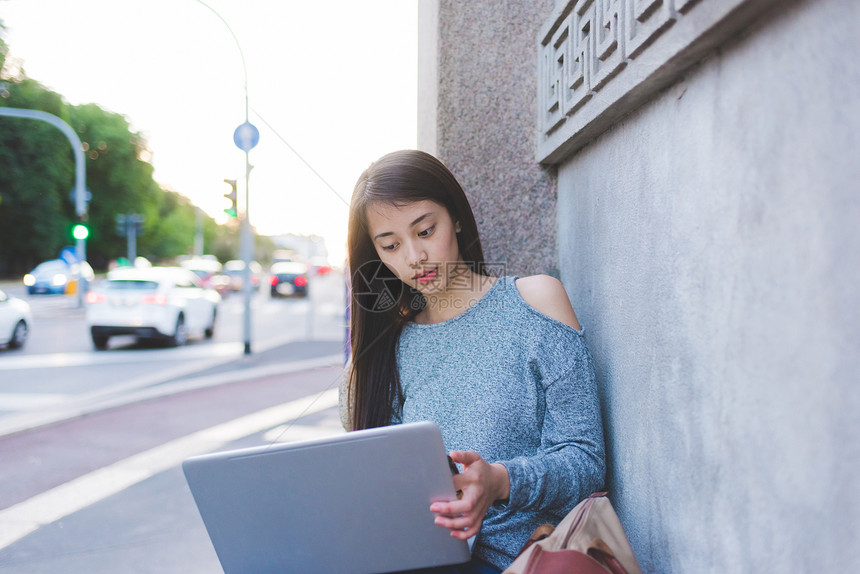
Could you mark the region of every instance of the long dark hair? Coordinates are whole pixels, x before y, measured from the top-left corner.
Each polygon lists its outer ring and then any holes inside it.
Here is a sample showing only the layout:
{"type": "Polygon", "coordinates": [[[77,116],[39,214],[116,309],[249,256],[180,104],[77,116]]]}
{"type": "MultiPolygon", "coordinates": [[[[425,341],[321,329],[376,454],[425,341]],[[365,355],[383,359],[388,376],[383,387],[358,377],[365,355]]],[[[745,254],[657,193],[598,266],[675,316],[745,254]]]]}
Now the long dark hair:
{"type": "Polygon", "coordinates": [[[460,231],[457,235],[459,251],[464,263],[475,273],[486,275],[483,253],[473,212],[460,184],[444,164],[430,154],[414,150],[402,150],[385,155],[363,172],[357,181],[351,201],[348,229],[348,261],[351,279],[350,314],[352,367],[349,386],[350,424],[353,430],[371,428],[390,424],[397,405],[403,403],[395,355],[397,342],[403,326],[425,307],[424,297],[416,290],[400,281],[380,260],[369,234],[366,214],[369,204],[380,203],[399,206],[427,199],[445,207],[453,221],[460,223],[460,231]]]}

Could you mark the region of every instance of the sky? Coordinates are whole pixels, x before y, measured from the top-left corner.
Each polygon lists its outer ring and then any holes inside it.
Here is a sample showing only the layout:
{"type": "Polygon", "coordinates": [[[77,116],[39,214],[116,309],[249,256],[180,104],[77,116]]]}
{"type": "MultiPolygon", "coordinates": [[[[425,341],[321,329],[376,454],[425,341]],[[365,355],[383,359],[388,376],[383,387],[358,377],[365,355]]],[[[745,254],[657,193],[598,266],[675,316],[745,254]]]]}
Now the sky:
{"type": "Polygon", "coordinates": [[[221,223],[227,220],[224,178],[240,180],[240,197],[244,197],[245,154],[233,144],[233,131],[246,120],[243,62],[230,28],[238,39],[247,69],[250,122],[260,130],[260,142],[250,153],[250,221],[261,234],[316,234],[325,236],[332,262],[339,265],[345,256],[348,203],[356,179],[372,161],[391,150],[416,147],[417,49],[417,0],[379,0],[310,2],[305,0],[205,0],[230,26],[197,0],[0,0],[0,11],[10,58],[20,63],[27,75],[63,95],[70,104],[94,103],[127,117],[133,129],[147,140],[156,179],[163,187],[182,193],[221,223]]]}

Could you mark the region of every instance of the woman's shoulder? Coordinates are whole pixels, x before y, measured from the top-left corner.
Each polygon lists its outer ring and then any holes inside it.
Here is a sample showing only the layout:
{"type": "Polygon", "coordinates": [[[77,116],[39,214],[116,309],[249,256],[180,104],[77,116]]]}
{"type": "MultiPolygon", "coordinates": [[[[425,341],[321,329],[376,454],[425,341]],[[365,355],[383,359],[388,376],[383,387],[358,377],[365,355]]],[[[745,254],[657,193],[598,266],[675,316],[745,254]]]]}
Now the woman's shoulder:
{"type": "Polygon", "coordinates": [[[556,278],[542,274],[517,278],[514,284],[523,299],[527,303],[537,311],[555,320],[565,324],[577,330],[582,330],[563,284],[556,278]]]}

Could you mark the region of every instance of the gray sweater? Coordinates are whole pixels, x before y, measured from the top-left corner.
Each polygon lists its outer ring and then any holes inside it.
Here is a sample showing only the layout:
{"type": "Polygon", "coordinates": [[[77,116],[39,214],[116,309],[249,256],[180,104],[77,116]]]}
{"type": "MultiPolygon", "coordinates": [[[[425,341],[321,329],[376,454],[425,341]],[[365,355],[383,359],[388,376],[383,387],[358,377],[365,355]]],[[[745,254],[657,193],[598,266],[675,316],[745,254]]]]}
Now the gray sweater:
{"type": "Polygon", "coordinates": [[[522,298],[515,285],[516,277],[501,277],[481,299],[458,316],[443,322],[429,325],[410,323],[404,328],[397,347],[397,360],[404,400],[393,423],[429,420],[440,426],[447,450],[474,450],[489,462],[501,462],[508,470],[512,484],[508,505],[498,504],[490,508],[474,546],[473,555],[504,570],[535,528],[544,523],[558,523],[579,501],[603,487],[605,470],[603,434],[592,361],[581,332],[537,311],[522,298]]]}

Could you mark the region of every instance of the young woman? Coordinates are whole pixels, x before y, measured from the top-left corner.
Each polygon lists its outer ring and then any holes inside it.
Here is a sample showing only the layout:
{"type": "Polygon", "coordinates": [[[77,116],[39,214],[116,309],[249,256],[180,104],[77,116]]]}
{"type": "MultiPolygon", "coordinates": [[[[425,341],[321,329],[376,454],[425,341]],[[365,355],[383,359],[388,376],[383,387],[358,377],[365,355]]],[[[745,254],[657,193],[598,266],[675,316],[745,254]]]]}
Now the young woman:
{"type": "Polygon", "coordinates": [[[351,284],[351,336],[352,356],[345,401],[346,427],[351,430],[427,420],[438,424],[451,457],[463,468],[453,481],[463,493],[461,500],[431,505],[438,525],[450,529],[452,536],[465,540],[477,534],[471,563],[438,572],[489,573],[505,570],[537,525],[558,522],[575,504],[603,486],[605,469],[602,429],[591,358],[583,340],[583,333],[561,282],[546,275],[491,277],[486,267],[474,217],[464,192],[450,171],[432,155],[410,150],[390,153],[371,165],[359,178],[351,202],[348,237],[351,284]]]}

